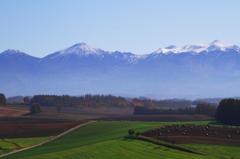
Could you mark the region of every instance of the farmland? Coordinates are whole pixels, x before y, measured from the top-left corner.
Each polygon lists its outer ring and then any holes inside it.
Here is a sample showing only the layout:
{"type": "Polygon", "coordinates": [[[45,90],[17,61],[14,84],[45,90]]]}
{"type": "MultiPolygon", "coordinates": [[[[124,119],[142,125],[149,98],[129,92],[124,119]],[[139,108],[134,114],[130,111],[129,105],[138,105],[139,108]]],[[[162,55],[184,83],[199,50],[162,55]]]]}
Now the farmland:
{"type": "Polygon", "coordinates": [[[0,116],[1,117],[18,117],[23,115],[29,113],[29,112],[28,108],[22,108],[11,106],[3,106],[5,107],[0,107],[0,113],[1,111],[0,116]]]}
{"type": "Polygon", "coordinates": [[[163,114],[159,115],[132,115],[122,116],[108,116],[102,119],[106,120],[119,121],[153,121],[163,121],[167,122],[186,121],[204,121],[211,120],[212,118],[206,115],[200,115],[202,114],[197,115],[179,114],[173,114],[175,115],[167,114],[163,114]]]}
{"type": "Polygon", "coordinates": [[[205,125],[209,122],[147,122],[125,121],[100,121],[81,128],[59,139],[40,147],[29,150],[6,157],[4,158],[15,159],[43,159],[47,158],[56,159],[70,158],[78,159],[76,158],[87,159],[98,159],[105,158],[103,159],[117,158],[119,159],[124,158],[128,158],[133,159],[137,158],[144,159],[158,158],[160,157],[166,159],[174,158],[183,159],[187,158],[198,159],[204,159],[231,158],[238,159],[240,155],[240,147],[234,146],[223,145],[219,146],[215,145],[195,144],[181,144],[181,145],[195,150],[204,153],[204,155],[193,154],[173,149],[158,145],[153,144],[149,142],[126,138],[128,129],[133,129],[141,132],[162,126],[172,124],[190,124],[205,125]]]}
{"type": "MultiPolygon", "coordinates": [[[[52,136],[54,136],[69,129],[70,128],[77,125],[82,122],[64,120],[56,119],[49,119],[33,118],[21,117],[17,116],[19,117],[1,117],[0,120],[0,128],[1,126],[0,136],[1,140],[0,141],[0,154],[2,154],[32,146],[43,142],[48,140],[52,136]]],[[[10,114],[13,114],[11,109],[10,111],[9,109],[10,114]]]]}
{"type": "MultiPolygon", "coordinates": [[[[205,114],[131,114],[125,113],[115,114],[107,113],[97,114],[88,111],[86,112],[76,108],[67,108],[63,107],[59,113],[55,107],[43,107],[41,113],[37,114],[32,114],[24,115],[28,112],[19,113],[15,113],[16,109],[8,106],[4,108],[7,115],[0,118],[0,127],[3,129],[0,132],[0,153],[2,154],[39,144],[44,143],[43,145],[3,157],[6,159],[63,159],[67,158],[96,159],[128,158],[133,159],[137,158],[144,159],[159,158],[160,156],[164,159],[172,158],[185,159],[185,158],[200,159],[213,158],[211,159],[226,158],[239,158],[240,154],[239,152],[240,148],[231,144],[224,144],[218,147],[216,143],[210,144],[203,143],[188,139],[188,136],[184,136],[187,142],[182,142],[178,137],[175,141],[161,140],[167,142],[174,142],[176,146],[191,150],[196,153],[187,152],[170,146],[161,145],[148,141],[144,141],[137,138],[129,138],[127,130],[132,129],[136,132],[142,133],[159,129],[164,129],[164,127],[173,127],[173,125],[195,125],[195,127],[201,129],[207,126],[213,118],[205,114]],[[97,120],[97,122],[80,128],[55,140],[51,140],[57,135],[89,120],[97,120]],[[7,114],[13,114],[9,118],[7,114]],[[46,144],[45,141],[51,141],[46,144]]],[[[225,128],[222,135],[229,133],[225,128]]],[[[174,134],[167,134],[173,138],[175,137],[174,134]]],[[[210,131],[208,136],[212,136],[212,131],[210,131]]],[[[197,130],[191,132],[193,136],[197,130]]],[[[25,107],[21,107],[21,110],[26,110],[25,107]]]]}
{"type": "Polygon", "coordinates": [[[56,135],[68,129],[77,125],[82,122],[74,121],[72,121],[56,119],[51,119],[31,118],[27,118],[20,117],[16,118],[0,118],[0,124],[1,130],[5,130],[4,131],[0,131],[0,137],[3,138],[10,138],[33,137],[52,136],[56,135]]]}
{"type": "Polygon", "coordinates": [[[236,145],[240,145],[240,128],[236,127],[228,127],[216,126],[206,125],[208,126],[201,125],[195,126],[197,125],[169,125],[171,126],[167,126],[160,128],[155,129],[142,133],[143,136],[149,137],[158,140],[163,140],[172,143],[196,143],[215,144],[223,144],[236,145]]]}
{"type": "Polygon", "coordinates": [[[5,139],[1,139],[0,142],[0,154],[3,154],[11,151],[20,149],[34,145],[35,145],[44,141],[48,139],[48,137],[34,137],[30,138],[17,138],[5,139]]]}

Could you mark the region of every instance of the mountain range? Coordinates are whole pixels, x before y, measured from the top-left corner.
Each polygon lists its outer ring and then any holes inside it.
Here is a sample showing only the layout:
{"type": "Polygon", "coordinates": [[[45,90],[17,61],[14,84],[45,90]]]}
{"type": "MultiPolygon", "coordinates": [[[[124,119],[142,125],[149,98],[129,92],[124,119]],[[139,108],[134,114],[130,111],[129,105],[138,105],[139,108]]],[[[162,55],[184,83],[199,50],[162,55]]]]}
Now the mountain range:
{"type": "Polygon", "coordinates": [[[143,55],[134,54],[129,52],[109,51],[91,47],[85,43],[79,43],[65,49],[50,54],[42,58],[32,56],[26,53],[16,50],[7,50],[0,53],[0,92],[4,93],[8,96],[23,95],[46,94],[61,94],[80,95],[89,93],[94,94],[110,94],[128,96],[143,96],[155,98],[192,98],[215,97],[238,96],[240,92],[239,88],[240,84],[240,48],[236,45],[227,45],[217,40],[205,45],[186,45],[181,47],[173,45],[158,49],[156,51],[143,55]]]}

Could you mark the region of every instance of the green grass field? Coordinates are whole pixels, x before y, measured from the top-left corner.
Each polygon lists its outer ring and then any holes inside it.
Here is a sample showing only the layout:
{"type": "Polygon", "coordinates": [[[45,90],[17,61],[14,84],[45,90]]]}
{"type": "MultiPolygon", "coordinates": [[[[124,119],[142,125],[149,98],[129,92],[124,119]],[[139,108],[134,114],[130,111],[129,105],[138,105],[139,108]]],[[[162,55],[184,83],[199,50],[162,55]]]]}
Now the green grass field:
{"type": "MultiPolygon", "coordinates": [[[[204,153],[206,155],[198,155],[190,153],[180,151],[172,149],[142,141],[124,138],[127,134],[128,129],[134,129],[138,131],[142,131],[156,127],[158,127],[170,123],[162,122],[137,122],[115,121],[111,121],[105,122],[101,121],[87,126],[82,128],[67,135],[62,138],[52,142],[46,145],[29,150],[6,157],[4,158],[13,159],[127,159],[154,159],[158,158],[165,159],[230,159],[240,159],[240,147],[227,146],[207,145],[199,145],[189,144],[183,146],[185,146],[204,153]]],[[[205,124],[208,122],[191,122],[197,124],[205,124]]]]}
{"type": "Polygon", "coordinates": [[[43,140],[47,140],[47,137],[33,137],[31,138],[21,138],[5,139],[1,139],[0,142],[0,154],[6,153],[14,150],[23,148],[31,146],[39,143],[45,141],[43,140]]]}

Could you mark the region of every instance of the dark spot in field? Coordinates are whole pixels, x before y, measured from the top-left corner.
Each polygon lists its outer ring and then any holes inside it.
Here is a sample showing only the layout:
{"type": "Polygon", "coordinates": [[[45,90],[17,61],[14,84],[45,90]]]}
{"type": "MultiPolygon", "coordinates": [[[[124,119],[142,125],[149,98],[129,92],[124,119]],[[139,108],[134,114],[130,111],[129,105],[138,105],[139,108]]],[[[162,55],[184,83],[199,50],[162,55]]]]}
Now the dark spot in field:
{"type": "Polygon", "coordinates": [[[169,151],[169,149],[167,148],[162,151],[169,151]]]}

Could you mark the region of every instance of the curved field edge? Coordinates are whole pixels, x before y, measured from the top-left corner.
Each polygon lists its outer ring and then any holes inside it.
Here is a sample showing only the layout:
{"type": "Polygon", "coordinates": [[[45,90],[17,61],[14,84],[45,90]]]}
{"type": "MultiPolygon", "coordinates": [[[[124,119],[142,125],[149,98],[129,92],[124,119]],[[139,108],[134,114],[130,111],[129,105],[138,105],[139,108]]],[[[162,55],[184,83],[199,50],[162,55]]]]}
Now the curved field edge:
{"type": "MultiPolygon", "coordinates": [[[[101,158],[108,159],[122,159],[126,158],[133,159],[137,158],[142,159],[153,159],[161,157],[161,158],[166,159],[174,158],[181,159],[189,158],[190,159],[213,159],[218,158],[217,156],[210,153],[212,151],[216,151],[213,154],[217,154],[218,149],[220,153],[223,153],[219,150],[224,148],[215,146],[213,150],[211,146],[207,147],[211,150],[206,151],[203,149],[200,151],[207,155],[202,156],[185,152],[183,152],[162,146],[156,145],[148,142],[128,139],[124,138],[127,134],[128,129],[133,129],[137,131],[143,131],[157,127],[169,124],[174,124],[178,123],[183,124],[187,123],[196,124],[206,124],[209,122],[140,122],[118,121],[98,121],[100,122],[93,123],[68,134],[63,137],[62,138],[49,143],[43,146],[35,148],[9,156],[3,158],[14,159],[49,159],[47,158],[56,159],[62,159],[66,158],[71,159],[103,159],[101,158]]],[[[236,156],[240,156],[240,148],[236,147],[227,147],[225,148],[229,149],[233,148],[236,152],[236,156]]],[[[195,147],[188,147],[195,149],[200,145],[195,145],[195,147]]]]}

